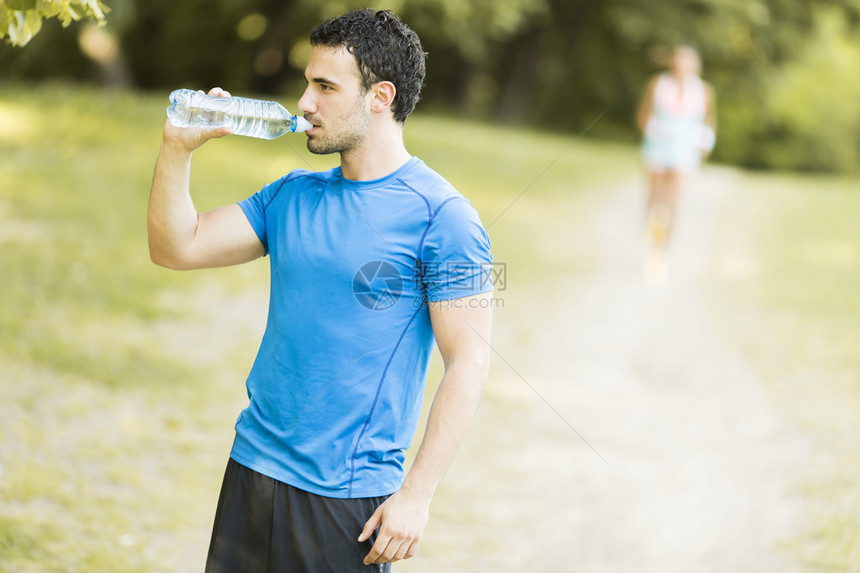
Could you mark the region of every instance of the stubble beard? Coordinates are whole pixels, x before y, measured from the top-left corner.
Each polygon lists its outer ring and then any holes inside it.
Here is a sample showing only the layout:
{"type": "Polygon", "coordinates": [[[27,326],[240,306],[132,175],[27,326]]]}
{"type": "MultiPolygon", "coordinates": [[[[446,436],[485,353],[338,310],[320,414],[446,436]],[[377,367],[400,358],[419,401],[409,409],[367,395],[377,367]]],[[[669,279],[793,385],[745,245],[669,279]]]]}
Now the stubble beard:
{"type": "Polygon", "coordinates": [[[358,99],[351,113],[331,121],[326,124],[342,125],[341,131],[325,133],[329,128],[322,126],[324,134],[320,135],[309,134],[306,142],[307,148],[311,153],[317,154],[348,153],[358,147],[363,142],[370,127],[370,114],[362,105],[362,100],[358,99]]]}
{"type": "Polygon", "coordinates": [[[311,153],[323,155],[325,154],[340,153],[340,154],[347,153],[355,148],[362,142],[364,138],[363,134],[353,132],[345,134],[341,134],[335,137],[327,138],[320,138],[313,135],[308,135],[307,148],[311,153]]]}

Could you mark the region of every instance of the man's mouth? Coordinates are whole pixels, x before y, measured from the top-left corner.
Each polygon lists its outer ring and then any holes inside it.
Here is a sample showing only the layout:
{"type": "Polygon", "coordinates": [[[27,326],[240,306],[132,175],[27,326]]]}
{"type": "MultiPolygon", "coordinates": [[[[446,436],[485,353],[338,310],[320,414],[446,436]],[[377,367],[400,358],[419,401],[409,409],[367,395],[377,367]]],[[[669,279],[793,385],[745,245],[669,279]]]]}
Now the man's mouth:
{"type": "Polygon", "coordinates": [[[309,122],[310,122],[313,127],[310,129],[305,132],[309,133],[316,130],[317,129],[321,126],[320,122],[319,122],[308,116],[305,116],[305,119],[309,122]]]}

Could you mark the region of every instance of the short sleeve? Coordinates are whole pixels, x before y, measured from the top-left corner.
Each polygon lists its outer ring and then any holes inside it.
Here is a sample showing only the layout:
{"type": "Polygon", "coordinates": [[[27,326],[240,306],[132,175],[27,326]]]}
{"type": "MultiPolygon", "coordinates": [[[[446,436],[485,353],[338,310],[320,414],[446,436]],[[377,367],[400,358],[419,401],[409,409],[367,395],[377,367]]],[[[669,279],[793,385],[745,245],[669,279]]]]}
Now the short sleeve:
{"type": "Polygon", "coordinates": [[[304,173],[304,170],[294,170],[289,174],[282,178],[265,186],[259,191],[250,197],[238,203],[265,249],[267,255],[269,250],[268,245],[268,239],[266,227],[266,211],[269,205],[275,197],[290,180],[304,173]]]}
{"type": "Polygon", "coordinates": [[[421,252],[422,283],[429,301],[445,301],[493,291],[492,275],[492,257],[489,237],[475,210],[465,198],[458,196],[448,200],[441,205],[432,219],[423,242],[421,252]]]}
{"type": "Polygon", "coordinates": [[[262,194],[265,189],[258,192],[245,200],[238,202],[239,207],[241,208],[263,246],[268,255],[268,247],[265,220],[265,214],[266,204],[262,198],[262,194]]]}

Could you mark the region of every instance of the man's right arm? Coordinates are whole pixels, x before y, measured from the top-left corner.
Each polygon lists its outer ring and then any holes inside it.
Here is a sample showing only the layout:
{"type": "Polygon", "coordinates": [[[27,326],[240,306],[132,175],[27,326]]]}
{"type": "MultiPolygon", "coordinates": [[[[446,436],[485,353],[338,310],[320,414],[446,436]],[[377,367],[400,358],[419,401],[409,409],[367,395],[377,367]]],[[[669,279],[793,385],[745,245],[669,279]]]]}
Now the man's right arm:
{"type": "MultiPolygon", "coordinates": [[[[190,193],[190,172],[193,151],[208,140],[230,134],[226,128],[177,128],[166,122],[151,189],[147,218],[150,256],[155,263],[161,266],[181,270],[226,266],[244,263],[265,255],[264,248],[240,207],[234,203],[200,214],[195,210],[190,193]]],[[[230,96],[225,91],[215,88],[208,94],[230,96]]]]}

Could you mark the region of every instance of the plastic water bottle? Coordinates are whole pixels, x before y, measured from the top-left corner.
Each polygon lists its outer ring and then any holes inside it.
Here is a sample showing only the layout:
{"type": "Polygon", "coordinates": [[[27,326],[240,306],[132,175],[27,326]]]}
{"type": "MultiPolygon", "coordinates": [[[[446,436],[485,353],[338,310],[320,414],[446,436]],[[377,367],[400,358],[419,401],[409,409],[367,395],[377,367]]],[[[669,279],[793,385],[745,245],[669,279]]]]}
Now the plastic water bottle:
{"type": "Polygon", "coordinates": [[[171,93],[169,97],[171,104],[167,109],[167,115],[171,124],[177,127],[229,127],[234,134],[270,140],[290,132],[302,132],[310,129],[314,126],[304,118],[290,114],[283,106],[273,101],[265,101],[239,97],[221,97],[205,95],[191,89],[179,89],[171,93]]]}

